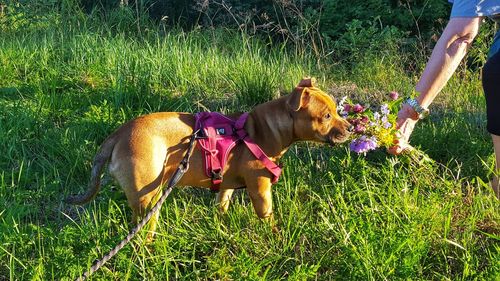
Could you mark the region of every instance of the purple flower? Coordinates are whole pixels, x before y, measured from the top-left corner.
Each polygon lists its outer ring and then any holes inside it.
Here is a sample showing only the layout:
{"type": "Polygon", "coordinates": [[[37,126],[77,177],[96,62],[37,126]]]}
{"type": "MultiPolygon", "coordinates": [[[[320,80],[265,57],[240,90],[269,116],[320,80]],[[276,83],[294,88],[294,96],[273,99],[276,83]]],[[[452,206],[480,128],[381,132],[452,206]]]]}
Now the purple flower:
{"type": "Polygon", "coordinates": [[[389,122],[385,122],[384,124],[384,128],[387,129],[391,128],[392,126],[393,125],[389,122]]]}
{"type": "Polygon", "coordinates": [[[392,100],[394,100],[398,99],[399,95],[398,92],[394,91],[391,91],[389,95],[392,100]]]}
{"type": "Polygon", "coordinates": [[[360,134],[366,131],[366,129],[364,125],[360,124],[359,124],[357,125],[356,125],[354,129],[355,133],[360,134]]]}
{"type": "Polygon", "coordinates": [[[373,114],[373,116],[375,120],[379,120],[380,118],[380,113],[376,112],[373,114]]]}
{"type": "Polygon", "coordinates": [[[377,140],[374,136],[373,136],[369,138],[364,135],[359,138],[353,140],[350,144],[350,149],[355,152],[359,154],[368,152],[368,151],[376,149],[378,147],[377,140]]]}
{"type": "Polygon", "coordinates": [[[349,104],[345,104],[344,107],[344,111],[346,112],[350,112],[352,110],[352,106],[349,104]]]}
{"type": "Polygon", "coordinates": [[[359,113],[364,111],[364,107],[359,104],[355,104],[357,105],[354,105],[353,109],[354,113],[359,113]]]}
{"type": "Polygon", "coordinates": [[[360,120],[361,122],[361,123],[365,124],[368,123],[369,119],[368,116],[362,116],[360,120]]]}

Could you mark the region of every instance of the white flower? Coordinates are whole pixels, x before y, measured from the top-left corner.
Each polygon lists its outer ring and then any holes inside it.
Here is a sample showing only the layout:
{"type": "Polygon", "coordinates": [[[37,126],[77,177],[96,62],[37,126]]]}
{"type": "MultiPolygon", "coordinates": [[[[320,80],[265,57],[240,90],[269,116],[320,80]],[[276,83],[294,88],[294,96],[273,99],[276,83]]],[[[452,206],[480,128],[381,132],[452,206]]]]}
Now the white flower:
{"type": "Polygon", "coordinates": [[[343,109],[343,105],[347,99],[347,96],[343,96],[345,97],[342,97],[340,101],[338,103],[339,106],[342,106],[343,109]]]}
{"type": "Polygon", "coordinates": [[[391,112],[390,111],[388,105],[389,104],[384,104],[381,106],[381,110],[382,114],[387,115],[391,112]]]}

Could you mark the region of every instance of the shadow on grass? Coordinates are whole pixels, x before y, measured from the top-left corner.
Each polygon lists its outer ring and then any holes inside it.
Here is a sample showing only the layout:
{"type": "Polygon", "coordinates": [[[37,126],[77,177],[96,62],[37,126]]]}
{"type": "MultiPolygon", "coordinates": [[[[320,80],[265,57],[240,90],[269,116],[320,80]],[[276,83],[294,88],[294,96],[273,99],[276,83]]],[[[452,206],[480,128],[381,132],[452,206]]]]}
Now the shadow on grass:
{"type": "Polygon", "coordinates": [[[439,118],[433,118],[418,124],[413,134],[411,140],[412,144],[426,152],[431,158],[453,170],[462,177],[473,177],[478,176],[486,180],[489,173],[489,167],[484,164],[491,165],[493,152],[491,138],[485,128],[485,124],[477,114],[458,113],[456,114],[448,114],[439,118]]]}
{"type": "Polygon", "coordinates": [[[20,100],[31,99],[35,96],[35,91],[36,90],[31,87],[27,86],[22,86],[20,87],[0,87],[0,100],[3,100],[8,102],[12,102],[20,100]]]}

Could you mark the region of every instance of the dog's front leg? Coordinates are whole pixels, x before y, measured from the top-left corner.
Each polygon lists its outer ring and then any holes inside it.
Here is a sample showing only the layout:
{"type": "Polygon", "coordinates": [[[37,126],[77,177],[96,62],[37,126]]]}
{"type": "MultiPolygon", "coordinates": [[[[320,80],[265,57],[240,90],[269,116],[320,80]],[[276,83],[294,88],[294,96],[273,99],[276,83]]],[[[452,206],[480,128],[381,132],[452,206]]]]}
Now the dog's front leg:
{"type": "Polygon", "coordinates": [[[261,176],[250,180],[246,180],[247,190],[252,202],[255,211],[260,218],[267,220],[272,221],[273,208],[272,205],[271,182],[270,178],[261,176]]]}
{"type": "Polygon", "coordinates": [[[226,213],[229,207],[230,201],[231,198],[234,191],[234,189],[223,189],[225,190],[220,190],[217,194],[217,199],[216,199],[219,204],[219,209],[221,213],[226,213]]]}

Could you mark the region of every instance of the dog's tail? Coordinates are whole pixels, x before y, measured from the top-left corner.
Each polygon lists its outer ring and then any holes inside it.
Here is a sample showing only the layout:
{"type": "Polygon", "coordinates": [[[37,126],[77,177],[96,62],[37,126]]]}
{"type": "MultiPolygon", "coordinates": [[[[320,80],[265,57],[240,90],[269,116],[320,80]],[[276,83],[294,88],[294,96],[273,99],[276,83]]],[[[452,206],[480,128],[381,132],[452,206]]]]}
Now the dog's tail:
{"type": "Polygon", "coordinates": [[[99,151],[95,157],[93,161],[90,182],[87,190],[84,194],[80,195],[75,195],[67,197],[65,200],[66,203],[73,204],[82,205],[87,203],[93,199],[97,194],[99,192],[100,188],[101,175],[104,167],[111,155],[115,145],[116,141],[114,135],[112,135],[102,144],[99,151]]]}

